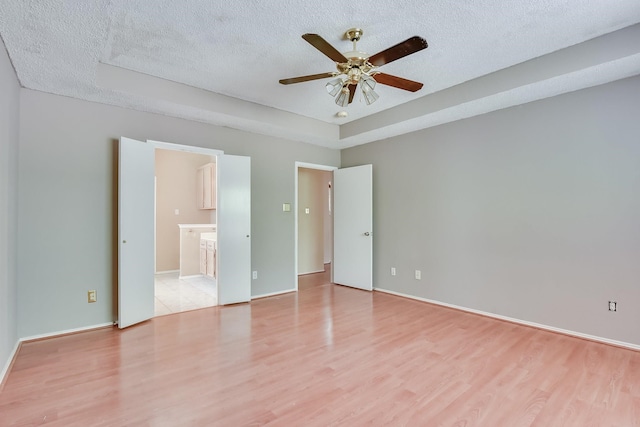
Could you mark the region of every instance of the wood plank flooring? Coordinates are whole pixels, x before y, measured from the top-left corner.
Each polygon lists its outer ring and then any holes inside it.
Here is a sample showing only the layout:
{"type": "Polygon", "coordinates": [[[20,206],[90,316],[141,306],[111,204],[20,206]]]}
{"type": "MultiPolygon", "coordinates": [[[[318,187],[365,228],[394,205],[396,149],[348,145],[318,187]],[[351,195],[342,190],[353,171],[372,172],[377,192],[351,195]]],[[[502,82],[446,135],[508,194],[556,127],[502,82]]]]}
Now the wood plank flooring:
{"type": "Polygon", "coordinates": [[[534,426],[625,427],[640,426],[640,353],[375,292],[371,293],[329,284],[325,274],[302,277],[299,292],[257,300],[250,304],[211,308],[160,317],[123,331],[105,329],[23,344],[0,397],[0,426],[374,426],[534,426]]]}

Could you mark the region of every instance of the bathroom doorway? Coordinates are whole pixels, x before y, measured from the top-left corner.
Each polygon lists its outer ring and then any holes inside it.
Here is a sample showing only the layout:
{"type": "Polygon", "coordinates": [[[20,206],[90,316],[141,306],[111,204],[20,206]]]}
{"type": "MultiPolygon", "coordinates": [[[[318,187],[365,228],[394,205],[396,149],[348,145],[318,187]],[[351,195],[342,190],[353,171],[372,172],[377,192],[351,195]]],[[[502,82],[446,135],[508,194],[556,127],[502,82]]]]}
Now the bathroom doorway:
{"type": "Polygon", "coordinates": [[[155,152],[155,249],[154,304],[155,316],[170,314],[218,305],[217,279],[215,270],[217,223],[215,168],[216,156],[211,155],[157,148],[155,152]],[[206,179],[208,185],[202,185],[206,179]]]}

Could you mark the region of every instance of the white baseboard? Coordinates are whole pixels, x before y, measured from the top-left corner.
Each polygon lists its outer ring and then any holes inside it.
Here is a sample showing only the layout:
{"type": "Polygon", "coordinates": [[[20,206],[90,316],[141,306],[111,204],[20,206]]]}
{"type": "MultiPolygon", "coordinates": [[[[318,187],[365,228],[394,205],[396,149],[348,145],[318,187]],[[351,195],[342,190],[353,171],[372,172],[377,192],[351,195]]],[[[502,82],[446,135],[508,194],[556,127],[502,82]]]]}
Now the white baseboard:
{"type": "Polygon", "coordinates": [[[15,345],[6,362],[3,368],[0,372],[0,392],[4,386],[4,382],[9,371],[14,361],[18,351],[21,345],[21,340],[17,340],[15,345]]]}
{"type": "Polygon", "coordinates": [[[584,339],[638,351],[640,351],[640,345],[619,341],[601,337],[568,330],[546,325],[500,315],[442,302],[414,296],[376,287],[373,290],[385,293],[436,305],[454,309],[497,319],[553,332],[584,339]]]}
{"type": "Polygon", "coordinates": [[[325,269],[321,269],[323,270],[309,271],[301,273],[298,273],[299,276],[314,274],[318,273],[322,273],[326,271],[325,269]]]}
{"type": "Polygon", "coordinates": [[[252,300],[264,298],[288,293],[295,292],[298,290],[294,288],[292,289],[264,294],[256,295],[252,296],[251,299],[252,300]]]}
{"type": "Polygon", "coordinates": [[[5,377],[8,373],[13,363],[19,349],[23,343],[43,339],[70,334],[113,326],[113,322],[100,324],[79,328],[77,328],[31,336],[18,339],[5,365],[0,373],[0,391],[4,383],[5,377]]]}
{"type": "Polygon", "coordinates": [[[115,322],[109,322],[85,327],[70,329],[66,330],[31,336],[25,337],[19,339],[20,342],[28,342],[43,339],[49,338],[81,332],[113,326],[115,322]]]}
{"type": "Polygon", "coordinates": [[[196,274],[198,275],[193,275],[179,276],[179,279],[187,279],[198,278],[205,277],[207,276],[200,274],[196,274]]]}
{"type": "Polygon", "coordinates": [[[158,271],[156,271],[155,274],[163,274],[174,273],[179,272],[179,269],[175,269],[177,270],[158,271]]]}

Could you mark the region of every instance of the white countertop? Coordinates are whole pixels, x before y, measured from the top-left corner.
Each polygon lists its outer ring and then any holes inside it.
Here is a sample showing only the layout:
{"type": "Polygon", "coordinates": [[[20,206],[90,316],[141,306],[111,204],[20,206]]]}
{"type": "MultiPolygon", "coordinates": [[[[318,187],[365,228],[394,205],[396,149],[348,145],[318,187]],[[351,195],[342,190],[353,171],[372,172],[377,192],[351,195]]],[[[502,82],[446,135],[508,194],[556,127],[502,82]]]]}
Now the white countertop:
{"type": "Polygon", "coordinates": [[[180,229],[189,228],[216,228],[216,224],[178,224],[178,226],[180,229]]]}
{"type": "Polygon", "coordinates": [[[201,233],[200,238],[202,240],[218,241],[217,240],[217,233],[215,232],[208,232],[204,233],[201,233]]]}

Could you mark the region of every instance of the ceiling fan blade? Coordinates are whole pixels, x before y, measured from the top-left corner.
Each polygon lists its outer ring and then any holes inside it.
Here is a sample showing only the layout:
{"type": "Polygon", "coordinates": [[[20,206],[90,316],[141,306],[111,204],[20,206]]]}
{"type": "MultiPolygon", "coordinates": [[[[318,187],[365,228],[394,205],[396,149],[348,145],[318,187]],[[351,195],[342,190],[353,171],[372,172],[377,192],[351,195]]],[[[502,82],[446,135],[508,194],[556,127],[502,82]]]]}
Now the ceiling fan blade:
{"type": "Polygon", "coordinates": [[[335,62],[344,63],[348,62],[347,58],[330,44],[317,34],[313,34],[307,33],[302,36],[303,40],[304,39],[321,52],[335,62]]]}
{"type": "Polygon", "coordinates": [[[352,103],[352,102],[354,98],[356,89],[356,85],[353,84],[348,86],[350,91],[349,100],[349,104],[352,103]]]}
{"type": "Polygon", "coordinates": [[[382,73],[377,73],[373,75],[374,80],[378,83],[394,87],[412,92],[415,92],[419,90],[423,87],[422,83],[402,78],[388,74],[382,73]]]}
{"type": "Polygon", "coordinates": [[[419,36],[414,36],[400,43],[378,53],[373,55],[369,59],[370,63],[375,66],[380,66],[391,62],[424,49],[428,47],[427,41],[419,36]]]}
{"type": "Polygon", "coordinates": [[[286,85],[314,80],[332,77],[336,74],[332,72],[326,72],[328,73],[323,73],[311,75],[302,76],[291,78],[283,79],[279,80],[279,83],[286,85]]]}

